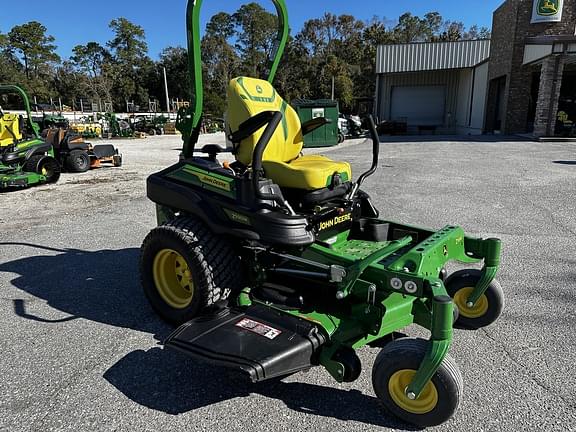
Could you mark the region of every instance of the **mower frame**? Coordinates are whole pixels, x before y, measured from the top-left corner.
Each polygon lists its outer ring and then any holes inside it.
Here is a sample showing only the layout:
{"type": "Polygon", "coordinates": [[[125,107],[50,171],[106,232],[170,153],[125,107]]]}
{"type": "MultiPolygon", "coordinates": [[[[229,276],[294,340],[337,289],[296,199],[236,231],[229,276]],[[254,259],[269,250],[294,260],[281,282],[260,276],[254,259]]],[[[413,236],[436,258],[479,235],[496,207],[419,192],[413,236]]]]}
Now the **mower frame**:
{"type": "Polygon", "coordinates": [[[0,152],[0,189],[8,189],[24,187],[45,183],[49,181],[56,181],[59,177],[60,167],[55,158],[54,148],[45,142],[41,137],[38,125],[32,120],[31,107],[28,96],[24,90],[17,86],[13,85],[0,85],[0,95],[11,94],[16,94],[21,98],[26,112],[26,120],[27,130],[31,137],[18,142],[14,138],[14,143],[0,152]],[[41,172],[31,171],[25,171],[24,168],[29,160],[33,157],[39,157],[41,156],[54,161],[54,168],[58,171],[54,178],[56,180],[50,180],[46,175],[41,172]]]}
{"type": "MultiPolygon", "coordinates": [[[[316,325],[322,337],[309,366],[322,365],[337,382],[353,381],[359,377],[359,369],[339,354],[370,345],[384,344],[394,339],[396,332],[414,323],[430,331],[426,351],[404,392],[410,401],[418,398],[446,360],[453,337],[453,326],[458,316],[449,288],[451,280],[445,281],[445,266],[451,262],[483,265],[464,299],[464,305],[473,308],[491,289],[500,264],[501,241],[495,238],[483,239],[467,236],[461,227],[450,225],[436,231],[379,219],[377,211],[360,186],[378,168],[380,141],[373,120],[369,119],[373,155],[371,168],[350,185],[345,195],[332,200],[321,210],[295,212],[279,187],[261,175],[263,154],[283,116],[278,112],[264,112],[250,119],[229,135],[230,140],[264,129],[254,151],[252,165],[240,174],[217,161],[217,154],[224,150],[212,144],[201,149],[208,157],[198,157],[194,155],[203,116],[203,91],[200,46],[200,12],[203,0],[190,0],[187,9],[189,68],[193,78],[191,107],[179,110],[176,127],[182,132],[184,144],[180,162],[148,178],[148,196],[156,205],[159,229],[178,229],[179,224],[184,224],[183,236],[190,231],[185,226],[187,220],[197,221],[213,235],[226,238],[250,273],[249,284],[234,297],[234,306],[244,310],[255,307],[274,311],[280,317],[291,317],[316,325]],[[296,292],[313,291],[318,286],[330,294],[319,302],[298,306],[263,298],[257,290],[276,277],[302,281],[296,292]]],[[[185,334],[196,324],[194,320],[177,329],[166,341],[165,345],[218,364],[230,366],[238,363],[194,344],[198,337],[185,334]]],[[[288,15],[284,0],[272,0],[278,13],[277,48],[269,66],[268,81],[273,81],[288,38],[288,15]]],[[[143,255],[154,234],[154,230],[143,244],[143,255]]],[[[273,377],[250,373],[255,381],[273,377]]],[[[147,261],[143,258],[140,265],[144,275],[147,271],[147,261]]],[[[207,319],[199,318],[197,323],[200,328],[207,319]]]]}

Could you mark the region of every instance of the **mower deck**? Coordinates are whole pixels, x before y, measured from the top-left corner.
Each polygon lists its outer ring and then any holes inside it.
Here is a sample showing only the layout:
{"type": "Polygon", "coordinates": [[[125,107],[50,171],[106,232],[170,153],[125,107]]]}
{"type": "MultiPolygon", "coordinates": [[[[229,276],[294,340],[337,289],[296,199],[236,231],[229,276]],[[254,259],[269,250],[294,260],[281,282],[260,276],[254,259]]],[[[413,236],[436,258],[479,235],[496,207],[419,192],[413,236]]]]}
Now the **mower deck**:
{"type": "Polygon", "coordinates": [[[47,181],[46,177],[41,174],[21,171],[17,172],[13,170],[0,170],[0,190],[4,189],[8,189],[25,188],[34,185],[44,183],[47,181]]]}
{"type": "Polygon", "coordinates": [[[245,308],[223,309],[194,320],[182,326],[165,341],[165,345],[183,352],[194,357],[210,361],[217,365],[234,368],[246,373],[255,382],[291,374],[308,369],[318,364],[319,348],[328,340],[320,325],[276,309],[256,304],[245,308]]]}

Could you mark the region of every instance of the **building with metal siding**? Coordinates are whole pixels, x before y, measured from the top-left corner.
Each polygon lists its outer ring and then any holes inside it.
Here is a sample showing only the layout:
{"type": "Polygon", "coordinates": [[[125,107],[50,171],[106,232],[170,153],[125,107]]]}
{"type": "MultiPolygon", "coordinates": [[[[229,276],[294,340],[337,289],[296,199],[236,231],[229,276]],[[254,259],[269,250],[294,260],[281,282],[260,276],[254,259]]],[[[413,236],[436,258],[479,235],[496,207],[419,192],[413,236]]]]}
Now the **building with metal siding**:
{"type": "Polygon", "coordinates": [[[385,45],[378,47],[376,64],[377,84],[375,115],[380,121],[393,121],[407,124],[409,132],[436,132],[466,134],[493,133],[518,134],[532,134],[537,137],[552,136],[576,136],[576,0],[507,0],[495,11],[491,40],[385,45]]]}
{"type": "Polygon", "coordinates": [[[378,48],[377,64],[378,82],[377,80],[376,115],[379,119],[406,123],[410,132],[423,132],[473,134],[482,134],[483,122],[483,109],[477,109],[485,104],[485,90],[487,83],[487,61],[490,50],[490,40],[475,40],[471,41],[427,43],[392,45],[383,45],[378,48]]]}
{"type": "Polygon", "coordinates": [[[434,70],[455,69],[471,68],[483,62],[490,56],[490,39],[479,40],[448,42],[402,44],[396,45],[382,45],[378,46],[376,73],[382,74],[434,70]]]}

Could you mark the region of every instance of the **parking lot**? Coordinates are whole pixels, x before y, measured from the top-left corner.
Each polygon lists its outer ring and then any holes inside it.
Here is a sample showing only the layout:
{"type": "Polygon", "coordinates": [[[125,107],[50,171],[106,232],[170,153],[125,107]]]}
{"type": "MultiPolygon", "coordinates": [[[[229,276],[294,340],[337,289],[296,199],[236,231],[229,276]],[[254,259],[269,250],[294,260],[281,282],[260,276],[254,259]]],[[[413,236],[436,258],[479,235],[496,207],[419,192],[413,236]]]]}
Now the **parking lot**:
{"type": "MultiPolygon", "coordinates": [[[[59,184],[0,194],[0,352],[0,430],[4,431],[137,431],[274,431],[278,430],[369,431],[409,428],[381,410],[371,387],[371,367],[378,349],[365,348],[360,353],[364,369],[357,383],[338,385],[320,368],[279,381],[251,385],[229,371],[213,368],[161,347],[160,342],[172,331],[150,309],[140,289],[138,266],[139,245],[155,223],[154,205],[145,196],[145,176],[178,160],[180,139],[166,136],[139,140],[115,141],[124,155],[124,167],[101,169],[84,174],[64,174],[59,184]]],[[[465,395],[456,417],[438,430],[463,431],[576,431],[576,200],[576,145],[571,143],[538,143],[523,141],[415,139],[409,142],[389,140],[381,145],[380,170],[364,184],[384,218],[436,228],[458,223],[471,235],[501,238],[504,242],[502,270],[499,275],[508,302],[501,320],[487,329],[474,332],[457,331],[451,353],[459,365],[465,381],[465,395]]],[[[350,161],[357,175],[370,166],[370,143],[360,140],[332,149],[319,150],[334,159],[350,161]]],[[[204,143],[223,140],[219,135],[201,137],[204,143]]]]}

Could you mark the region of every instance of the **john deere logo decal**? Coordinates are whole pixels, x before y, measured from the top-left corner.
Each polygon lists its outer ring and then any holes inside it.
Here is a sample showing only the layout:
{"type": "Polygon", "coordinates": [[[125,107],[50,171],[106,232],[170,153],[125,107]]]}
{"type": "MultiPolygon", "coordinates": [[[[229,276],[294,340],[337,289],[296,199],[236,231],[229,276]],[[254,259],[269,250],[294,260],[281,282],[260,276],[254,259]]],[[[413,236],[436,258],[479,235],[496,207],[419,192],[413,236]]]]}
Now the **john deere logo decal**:
{"type": "Polygon", "coordinates": [[[538,15],[543,16],[550,16],[555,15],[558,13],[560,5],[560,0],[539,0],[538,7],[538,15]]]}
{"type": "Polygon", "coordinates": [[[532,23],[555,22],[560,22],[562,19],[563,6],[564,0],[534,0],[534,4],[532,18],[532,23]]]}
{"type": "Polygon", "coordinates": [[[263,90],[261,86],[259,85],[257,85],[256,88],[256,90],[258,94],[262,94],[263,92],[263,90]]]}
{"type": "Polygon", "coordinates": [[[321,222],[318,225],[318,232],[323,231],[346,222],[352,220],[352,215],[353,214],[349,213],[341,216],[338,216],[334,218],[327,221],[321,222]]]}

